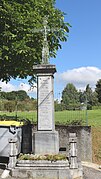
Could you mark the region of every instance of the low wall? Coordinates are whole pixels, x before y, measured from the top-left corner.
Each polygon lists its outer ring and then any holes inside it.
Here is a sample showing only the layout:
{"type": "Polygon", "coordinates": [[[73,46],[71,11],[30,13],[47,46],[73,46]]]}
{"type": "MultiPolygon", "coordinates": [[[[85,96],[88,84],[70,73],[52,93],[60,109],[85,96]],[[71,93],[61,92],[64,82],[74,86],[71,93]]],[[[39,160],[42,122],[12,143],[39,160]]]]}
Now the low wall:
{"type": "Polygon", "coordinates": [[[68,156],[69,150],[69,133],[76,133],[77,137],[77,147],[78,155],[78,159],[84,161],[88,161],[92,162],[92,140],[91,127],[89,126],[70,126],[56,125],[56,129],[59,133],[59,140],[60,152],[63,152],[67,154],[68,156]],[[62,151],[61,151],[63,147],[63,150],[66,148],[66,151],[62,151]]]}
{"type": "MultiPolygon", "coordinates": [[[[92,142],[91,127],[89,126],[70,126],[60,125],[56,125],[56,129],[59,133],[59,147],[60,153],[66,153],[67,157],[69,153],[69,133],[76,133],[77,135],[77,142],[78,156],[78,160],[87,161],[93,162],[92,161],[92,142]]],[[[22,136],[23,139],[22,144],[22,152],[25,153],[31,153],[32,151],[32,138],[33,134],[37,129],[37,125],[27,125],[23,127],[23,131],[22,136]]]]}

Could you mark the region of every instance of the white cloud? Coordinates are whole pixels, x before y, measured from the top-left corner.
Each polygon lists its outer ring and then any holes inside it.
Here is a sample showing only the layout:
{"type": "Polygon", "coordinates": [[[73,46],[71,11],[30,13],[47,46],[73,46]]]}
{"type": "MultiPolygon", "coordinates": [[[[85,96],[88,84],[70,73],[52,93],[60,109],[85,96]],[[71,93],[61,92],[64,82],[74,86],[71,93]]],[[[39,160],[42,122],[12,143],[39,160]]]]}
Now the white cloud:
{"type": "Polygon", "coordinates": [[[6,92],[15,91],[16,89],[16,88],[13,84],[9,83],[1,82],[0,80],[0,84],[1,90],[6,92]]]}
{"type": "MultiPolygon", "coordinates": [[[[81,68],[77,68],[70,70],[68,70],[62,73],[56,73],[55,78],[55,96],[59,94],[63,89],[67,83],[73,83],[76,87],[78,89],[84,90],[87,84],[89,84],[92,89],[94,89],[96,83],[100,78],[101,80],[101,69],[100,69],[96,67],[79,67],[81,68]]],[[[15,83],[16,79],[13,83],[13,79],[12,81],[7,83],[3,82],[0,81],[0,86],[2,89],[2,91],[6,91],[7,92],[11,91],[24,90],[28,93],[29,96],[35,96],[36,98],[36,94],[37,90],[36,85],[32,88],[30,86],[27,82],[19,82],[19,84],[15,83]]]]}
{"type": "Polygon", "coordinates": [[[8,92],[13,91],[22,90],[26,91],[29,95],[34,93],[35,94],[37,90],[36,86],[35,86],[32,88],[29,84],[25,83],[19,83],[18,85],[14,85],[12,81],[12,83],[8,82],[9,83],[1,82],[0,80],[0,86],[2,91],[8,92]]]}
{"type": "Polygon", "coordinates": [[[56,77],[56,81],[60,83],[62,83],[63,86],[67,84],[68,83],[72,83],[79,89],[83,90],[86,86],[88,84],[94,89],[96,83],[100,78],[101,80],[101,69],[100,69],[96,67],[79,67],[81,68],[77,68],[70,70],[67,71],[59,74],[57,72],[56,77]]]}
{"type": "Polygon", "coordinates": [[[32,88],[29,84],[25,83],[20,83],[19,87],[18,85],[18,90],[23,90],[27,92],[28,93],[36,93],[37,90],[36,85],[33,87],[32,88]]]}

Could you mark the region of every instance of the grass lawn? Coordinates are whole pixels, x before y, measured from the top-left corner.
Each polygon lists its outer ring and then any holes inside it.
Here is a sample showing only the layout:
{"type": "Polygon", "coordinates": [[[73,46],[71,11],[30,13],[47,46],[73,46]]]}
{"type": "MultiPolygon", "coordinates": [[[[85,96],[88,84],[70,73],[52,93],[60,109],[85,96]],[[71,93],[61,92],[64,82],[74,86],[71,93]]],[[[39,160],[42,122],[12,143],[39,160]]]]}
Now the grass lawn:
{"type": "MultiPolygon", "coordinates": [[[[72,122],[73,121],[80,120],[78,121],[82,120],[83,121],[83,125],[88,125],[98,127],[96,126],[101,126],[101,110],[99,109],[100,110],[96,109],[98,110],[92,110],[84,111],[86,110],[79,111],[81,110],[77,111],[61,111],[55,112],[55,123],[58,124],[67,124],[72,122]]],[[[23,112],[19,112],[18,110],[17,115],[19,119],[28,119],[32,121],[32,122],[36,122],[37,120],[37,115],[36,111],[26,112],[28,111],[23,112]]],[[[12,118],[14,117],[15,119],[16,115],[16,112],[11,112],[13,113],[7,112],[0,112],[0,117],[2,117],[6,119],[10,117],[12,118]]]]}

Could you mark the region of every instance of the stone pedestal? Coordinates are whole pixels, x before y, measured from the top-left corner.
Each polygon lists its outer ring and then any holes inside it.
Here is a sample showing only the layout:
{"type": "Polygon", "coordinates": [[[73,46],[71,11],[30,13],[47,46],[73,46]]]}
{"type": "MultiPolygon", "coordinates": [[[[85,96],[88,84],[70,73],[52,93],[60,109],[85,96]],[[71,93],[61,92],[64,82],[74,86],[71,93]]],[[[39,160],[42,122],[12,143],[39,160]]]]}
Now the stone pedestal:
{"type": "Polygon", "coordinates": [[[54,76],[53,76],[56,71],[55,65],[37,65],[33,67],[34,74],[38,75],[37,76],[37,99],[38,103],[37,116],[37,133],[36,131],[33,135],[33,152],[36,154],[44,154],[49,153],[57,154],[59,151],[59,145],[58,132],[55,131],[54,114],[54,76]]]}
{"type": "Polygon", "coordinates": [[[13,168],[11,171],[11,176],[14,178],[18,178],[20,175],[20,178],[29,179],[29,178],[32,179],[83,179],[82,168],[76,169],[69,169],[69,165],[68,160],[55,161],[51,161],[39,160],[40,161],[33,160],[35,161],[27,160],[21,160],[19,161],[18,161],[16,166],[14,170],[13,168]]]}
{"type": "Polygon", "coordinates": [[[46,131],[36,131],[38,132],[34,133],[33,140],[33,150],[35,151],[32,151],[36,154],[57,154],[59,151],[59,144],[58,140],[59,142],[58,133],[57,131],[52,132],[46,131]]]}

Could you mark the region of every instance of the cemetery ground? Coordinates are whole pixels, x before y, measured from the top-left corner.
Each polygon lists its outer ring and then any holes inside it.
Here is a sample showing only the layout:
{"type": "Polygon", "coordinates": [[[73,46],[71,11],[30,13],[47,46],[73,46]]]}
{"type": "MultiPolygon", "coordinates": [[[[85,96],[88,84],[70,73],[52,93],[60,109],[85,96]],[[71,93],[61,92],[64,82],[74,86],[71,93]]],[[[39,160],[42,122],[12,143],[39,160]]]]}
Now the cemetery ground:
{"type": "MultiPolygon", "coordinates": [[[[92,110],[84,111],[86,110],[74,111],[61,111],[55,112],[55,122],[56,124],[65,125],[87,125],[92,126],[92,140],[93,158],[93,163],[100,164],[101,166],[101,109],[95,109],[97,110],[92,110]]],[[[25,119],[29,119],[32,123],[36,123],[37,121],[37,115],[36,111],[26,111],[22,112],[18,111],[16,112],[11,112],[13,113],[7,112],[0,112],[0,114],[1,120],[18,118],[19,119],[21,120],[25,119]]]]}

